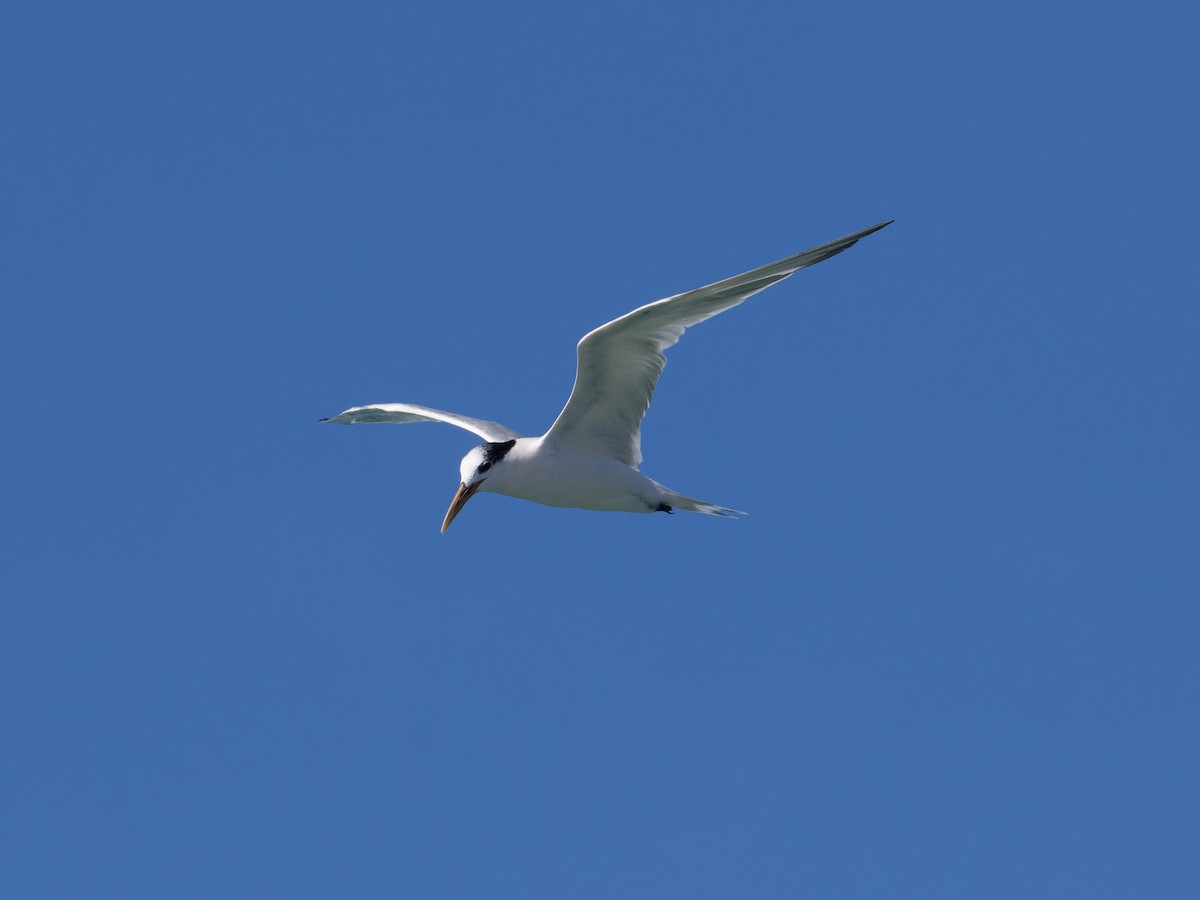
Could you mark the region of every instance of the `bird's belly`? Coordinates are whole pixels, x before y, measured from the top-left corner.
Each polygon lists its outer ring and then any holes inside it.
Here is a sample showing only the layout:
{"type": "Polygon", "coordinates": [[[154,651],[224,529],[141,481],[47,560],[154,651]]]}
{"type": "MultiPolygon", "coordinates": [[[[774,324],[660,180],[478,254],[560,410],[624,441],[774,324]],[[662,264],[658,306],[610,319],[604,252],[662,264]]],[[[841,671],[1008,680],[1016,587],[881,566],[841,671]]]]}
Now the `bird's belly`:
{"type": "MultiPolygon", "coordinates": [[[[601,459],[572,457],[566,458],[543,458],[535,465],[516,465],[508,468],[504,479],[498,484],[490,485],[492,491],[550,506],[607,511],[652,512],[659,508],[656,484],[635,470],[619,462],[601,459]]],[[[485,490],[490,486],[485,481],[485,490]]]]}

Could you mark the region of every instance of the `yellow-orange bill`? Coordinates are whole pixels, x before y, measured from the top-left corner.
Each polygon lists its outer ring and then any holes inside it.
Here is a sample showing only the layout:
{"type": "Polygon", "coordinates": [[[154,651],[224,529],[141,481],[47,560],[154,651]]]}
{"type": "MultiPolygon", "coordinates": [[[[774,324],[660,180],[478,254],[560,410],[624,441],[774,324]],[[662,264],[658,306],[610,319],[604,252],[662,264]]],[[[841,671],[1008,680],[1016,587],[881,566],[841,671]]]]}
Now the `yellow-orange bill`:
{"type": "Polygon", "coordinates": [[[441,527],[441,534],[445,532],[466,503],[478,490],[483,481],[477,481],[471,485],[461,484],[454,497],[441,527]]]}

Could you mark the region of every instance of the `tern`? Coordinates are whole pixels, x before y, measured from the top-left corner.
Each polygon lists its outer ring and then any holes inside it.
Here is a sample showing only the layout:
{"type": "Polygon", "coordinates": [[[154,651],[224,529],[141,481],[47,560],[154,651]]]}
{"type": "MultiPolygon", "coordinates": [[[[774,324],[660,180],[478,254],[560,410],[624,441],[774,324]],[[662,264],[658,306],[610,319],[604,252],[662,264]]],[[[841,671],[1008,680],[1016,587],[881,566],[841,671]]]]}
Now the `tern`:
{"type": "Polygon", "coordinates": [[[586,334],[577,345],[577,375],[570,398],[549,430],[541,437],[528,437],[499,423],[409,403],[387,403],[354,407],[323,421],[343,424],[441,422],[473,432],[486,442],[470,450],[460,463],[460,484],[440,528],[443,534],[475,493],[494,492],[550,506],[644,513],[684,510],[729,518],[744,513],[680,494],[641,474],[640,426],[666,362],[664,351],[676,343],[687,328],[738,305],[753,295],[801,270],[841,253],[862,238],[892,224],[890,220],[716,283],[644,305],[586,334]]]}

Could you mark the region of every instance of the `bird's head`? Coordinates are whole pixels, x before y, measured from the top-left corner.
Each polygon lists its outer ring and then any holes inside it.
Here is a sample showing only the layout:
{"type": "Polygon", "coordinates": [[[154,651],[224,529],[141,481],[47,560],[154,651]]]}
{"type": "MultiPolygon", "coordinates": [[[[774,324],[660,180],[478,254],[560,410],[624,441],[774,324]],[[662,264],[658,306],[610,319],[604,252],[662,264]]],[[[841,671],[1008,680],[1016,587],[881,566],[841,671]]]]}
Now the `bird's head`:
{"type": "Polygon", "coordinates": [[[515,439],[503,442],[490,442],[475,447],[464,456],[460,464],[460,473],[461,483],[446,514],[441,530],[444,533],[469,499],[478,491],[497,465],[501,464],[507,454],[515,444],[515,439]]]}

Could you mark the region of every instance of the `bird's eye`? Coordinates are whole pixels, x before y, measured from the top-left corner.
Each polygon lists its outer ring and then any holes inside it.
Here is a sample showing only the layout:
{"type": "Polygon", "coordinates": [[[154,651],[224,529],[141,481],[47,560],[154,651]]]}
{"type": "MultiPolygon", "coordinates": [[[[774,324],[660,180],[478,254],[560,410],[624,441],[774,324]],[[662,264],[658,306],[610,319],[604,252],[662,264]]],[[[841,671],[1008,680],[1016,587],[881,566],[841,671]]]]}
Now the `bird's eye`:
{"type": "Polygon", "coordinates": [[[482,473],[487,471],[491,468],[492,464],[490,461],[486,462],[479,466],[478,472],[482,473]]]}

